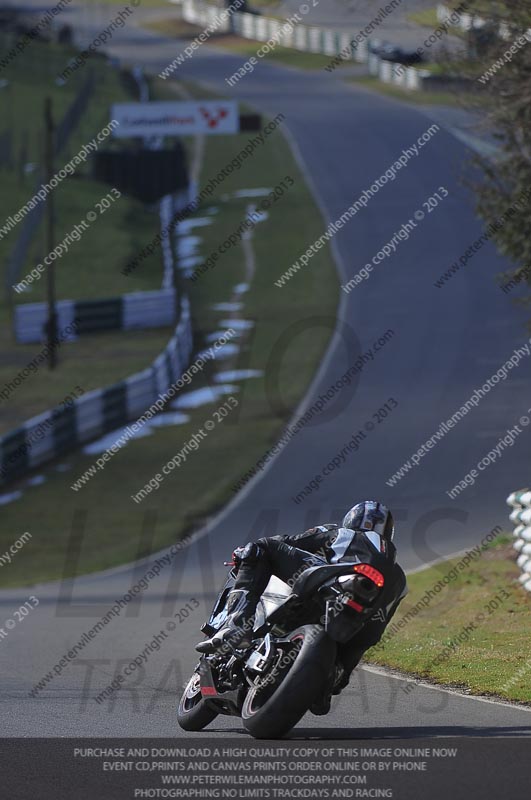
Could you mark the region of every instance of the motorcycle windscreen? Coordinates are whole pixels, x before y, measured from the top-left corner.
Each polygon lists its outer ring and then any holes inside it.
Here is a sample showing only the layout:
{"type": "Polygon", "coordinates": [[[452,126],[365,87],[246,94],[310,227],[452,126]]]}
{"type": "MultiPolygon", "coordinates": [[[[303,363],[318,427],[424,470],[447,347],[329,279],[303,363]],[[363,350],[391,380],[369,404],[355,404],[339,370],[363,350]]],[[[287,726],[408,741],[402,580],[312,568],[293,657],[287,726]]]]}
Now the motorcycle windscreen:
{"type": "Polygon", "coordinates": [[[213,607],[212,613],[206,624],[200,629],[210,635],[222,628],[227,618],[227,613],[226,609],[228,594],[233,589],[235,582],[235,578],[231,571],[226,582],[219,594],[213,607]]]}

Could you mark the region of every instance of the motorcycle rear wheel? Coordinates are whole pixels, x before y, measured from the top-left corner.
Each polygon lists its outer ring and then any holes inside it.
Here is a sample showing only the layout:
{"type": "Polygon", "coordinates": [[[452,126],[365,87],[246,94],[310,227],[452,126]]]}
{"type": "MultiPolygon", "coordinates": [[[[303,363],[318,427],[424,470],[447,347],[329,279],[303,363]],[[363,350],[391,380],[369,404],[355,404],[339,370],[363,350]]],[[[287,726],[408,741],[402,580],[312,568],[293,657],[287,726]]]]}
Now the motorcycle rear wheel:
{"type": "Polygon", "coordinates": [[[321,625],[305,625],[293,632],[290,638],[294,645],[290,652],[291,664],[282,670],[282,660],[271,668],[267,674],[248,691],[241,712],[243,725],[254,738],[278,738],[289,732],[299,721],[326,689],[336,658],[336,644],[327,636],[321,625]]]}

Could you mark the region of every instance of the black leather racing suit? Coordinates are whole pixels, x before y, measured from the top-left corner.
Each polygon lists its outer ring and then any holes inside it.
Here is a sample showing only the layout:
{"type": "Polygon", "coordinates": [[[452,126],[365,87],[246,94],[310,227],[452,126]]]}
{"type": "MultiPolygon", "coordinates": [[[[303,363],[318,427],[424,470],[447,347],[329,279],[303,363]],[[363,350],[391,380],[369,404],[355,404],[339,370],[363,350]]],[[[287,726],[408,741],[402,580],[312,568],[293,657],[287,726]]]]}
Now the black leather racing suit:
{"type": "Polygon", "coordinates": [[[316,527],[298,535],[263,538],[242,548],[240,565],[234,590],[244,590],[247,594],[247,604],[254,610],[272,575],[287,583],[304,569],[312,566],[360,560],[379,568],[385,576],[385,584],[375,613],[358,633],[348,642],[339,646],[339,657],[348,677],[358,663],[364,652],[378,642],[402,599],[407,593],[407,584],[404,572],[396,562],[396,548],[372,532],[352,531],[330,524],[316,527]]]}

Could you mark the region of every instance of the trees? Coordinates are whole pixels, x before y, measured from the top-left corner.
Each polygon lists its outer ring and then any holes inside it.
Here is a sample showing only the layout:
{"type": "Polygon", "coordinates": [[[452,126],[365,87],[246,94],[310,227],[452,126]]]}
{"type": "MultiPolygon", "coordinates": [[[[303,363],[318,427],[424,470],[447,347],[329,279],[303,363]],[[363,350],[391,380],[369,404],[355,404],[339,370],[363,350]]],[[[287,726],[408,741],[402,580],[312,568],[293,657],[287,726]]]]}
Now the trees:
{"type": "MultiPolygon", "coordinates": [[[[477,78],[482,97],[486,98],[486,103],[490,126],[498,139],[502,155],[495,163],[480,160],[486,180],[477,188],[479,214],[489,223],[506,217],[504,223],[493,237],[502,253],[510,258],[518,267],[510,276],[515,277],[531,263],[531,201],[520,204],[508,215],[516,200],[531,189],[531,5],[529,0],[512,0],[506,3],[487,3],[483,0],[473,0],[469,5],[469,11],[487,20],[487,24],[498,32],[481,56],[483,73],[477,78]]],[[[527,282],[531,283],[530,268],[525,273],[527,282]]],[[[531,296],[526,302],[531,303],[531,296]]]]}

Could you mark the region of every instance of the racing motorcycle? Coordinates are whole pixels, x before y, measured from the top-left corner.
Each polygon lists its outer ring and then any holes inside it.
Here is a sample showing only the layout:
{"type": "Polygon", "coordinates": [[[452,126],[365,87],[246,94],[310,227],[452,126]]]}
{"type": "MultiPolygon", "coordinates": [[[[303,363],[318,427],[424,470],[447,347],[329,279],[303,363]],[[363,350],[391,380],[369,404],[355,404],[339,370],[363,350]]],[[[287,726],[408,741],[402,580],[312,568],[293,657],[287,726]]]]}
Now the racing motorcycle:
{"type": "MultiPolygon", "coordinates": [[[[224,644],[214,653],[202,656],[185,688],[178,707],[179,726],[187,731],[201,731],[220,714],[240,717],[245,728],[255,738],[274,738],[284,736],[324,694],[333,690],[343,675],[337,656],[337,645],[349,641],[375,612],[384,586],[384,576],[369,563],[339,564],[308,567],[289,585],[272,577],[257,606],[252,635],[240,649],[224,644]]],[[[238,566],[234,561],[224,564],[232,568],[208,621],[201,629],[208,637],[226,626],[228,594],[234,586],[238,566]]]]}

